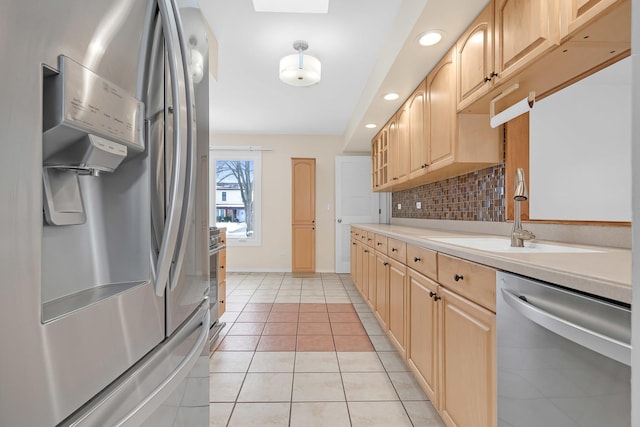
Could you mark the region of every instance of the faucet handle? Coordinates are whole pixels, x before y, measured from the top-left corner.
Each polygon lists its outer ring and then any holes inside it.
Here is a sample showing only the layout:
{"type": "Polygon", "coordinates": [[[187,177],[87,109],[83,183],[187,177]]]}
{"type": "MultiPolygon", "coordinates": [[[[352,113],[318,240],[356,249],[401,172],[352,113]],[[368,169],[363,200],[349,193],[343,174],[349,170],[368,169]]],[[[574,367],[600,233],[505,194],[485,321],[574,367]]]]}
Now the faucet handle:
{"type": "Polygon", "coordinates": [[[527,230],[521,229],[522,230],[514,231],[513,235],[517,238],[523,240],[530,240],[535,239],[536,236],[531,232],[527,230]]]}

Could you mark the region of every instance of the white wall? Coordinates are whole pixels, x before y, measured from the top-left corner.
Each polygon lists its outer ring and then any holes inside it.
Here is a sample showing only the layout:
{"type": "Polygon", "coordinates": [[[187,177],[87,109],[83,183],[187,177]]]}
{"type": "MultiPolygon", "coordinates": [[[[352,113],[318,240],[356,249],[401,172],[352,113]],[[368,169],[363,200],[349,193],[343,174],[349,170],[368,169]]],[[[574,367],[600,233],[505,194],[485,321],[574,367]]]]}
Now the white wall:
{"type": "Polygon", "coordinates": [[[341,154],[343,139],[339,136],[277,135],[212,135],[211,144],[215,146],[258,146],[271,149],[262,153],[262,245],[255,247],[228,247],[227,252],[227,261],[228,271],[291,271],[291,157],[316,158],[316,272],[333,272],[335,267],[335,237],[334,204],[335,156],[341,154]]]}

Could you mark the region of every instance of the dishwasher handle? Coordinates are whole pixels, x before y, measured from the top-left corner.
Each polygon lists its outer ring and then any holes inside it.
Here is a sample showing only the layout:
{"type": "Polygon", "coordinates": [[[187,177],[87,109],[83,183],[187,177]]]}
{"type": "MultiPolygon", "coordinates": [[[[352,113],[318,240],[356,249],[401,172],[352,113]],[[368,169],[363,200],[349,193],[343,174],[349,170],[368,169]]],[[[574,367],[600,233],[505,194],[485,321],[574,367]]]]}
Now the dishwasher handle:
{"type": "Polygon", "coordinates": [[[507,304],[517,312],[538,325],[567,339],[609,358],[613,359],[628,366],[631,366],[631,345],[602,334],[580,325],[561,318],[538,307],[520,298],[513,292],[506,289],[501,289],[503,298],[507,304]]]}

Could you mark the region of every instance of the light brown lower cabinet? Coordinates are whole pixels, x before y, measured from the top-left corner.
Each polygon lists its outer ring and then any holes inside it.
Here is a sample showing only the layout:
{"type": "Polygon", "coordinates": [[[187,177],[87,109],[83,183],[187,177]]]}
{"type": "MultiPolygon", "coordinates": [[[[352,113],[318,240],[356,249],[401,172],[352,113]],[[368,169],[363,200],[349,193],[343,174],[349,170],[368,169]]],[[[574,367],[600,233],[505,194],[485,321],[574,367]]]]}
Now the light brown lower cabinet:
{"type": "Polygon", "coordinates": [[[360,249],[361,255],[361,262],[360,285],[360,289],[364,297],[365,301],[368,300],[368,293],[369,285],[368,287],[369,277],[369,250],[367,246],[361,244],[360,249]]]}
{"type": "Polygon", "coordinates": [[[376,299],[377,296],[376,291],[376,257],[375,250],[371,248],[368,248],[366,253],[368,260],[368,273],[367,275],[368,281],[367,285],[368,289],[367,293],[369,306],[375,311],[376,299]]]}
{"type": "Polygon", "coordinates": [[[439,401],[437,391],[438,371],[438,342],[439,312],[440,302],[433,298],[437,297],[438,283],[409,268],[408,276],[409,284],[408,309],[408,321],[409,337],[407,347],[407,361],[410,368],[423,389],[433,404],[437,409],[439,401]]]}
{"type": "MultiPolygon", "coordinates": [[[[359,279],[358,288],[373,309],[376,317],[394,346],[407,363],[419,384],[449,427],[495,427],[497,422],[496,351],[495,272],[493,268],[389,238],[388,245],[365,246],[361,241],[354,241],[356,261],[352,265],[352,274],[359,279]],[[381,248],[387,249],[387,253],[382,252],[381,248]]],[[[374,242],[383,242],[382,237],[374,236],[374,242]]]]}
{"type": "Polygon", "coordinates": [[[357,265],[357,244],[354,238],[352,236],[351,240],[350,253],[350,277],[354,284],[356,283],[357,265]]]}
{"type": "Polygon", "coordinates": [[[376,317],[383,328],[386,332],[388,325],[388,306],[389,284],[389,274],[390,266],[389,259],[387,256],[380,253],[376,253],[376,272],[375,276],[376,290],[375,313],[376,317]]]}
{"type": "Polygon", "coordinates": [[[448,426],[469,427],[492,427],[496,425],[496,401],[497,397],[496,380],[496,314],[467,299],[441,287],[438,292],[441,297],[441,326],[440,365],[441,379],[439,383],[440,393],[439,411],[444,421],[448,426]]]}
{"type": "Polygon", "coordinates": [[[315,272],[315,225],[292,225],[292,272],[315,272]]]}
{"type": "MultiPolygon", "coordinates": [[[[222,316],[226,310],[226,249],[222,249],[219,253],[218,258],[218,269],[217,273],[218,285],[218,296],[219,308],[218,317],[222,316]]],[[[226,229],[222,229],[220,235],[221,243],[225,243],[226,239],[226,229]]]]}
{"type": "Polygon", "coordinates": [[[405,265],[390,258],[389,263],[389,293],[388,308],[389,312],[388,317],[388,333],[391,340],[402,357],[406,359],[406,351],[405,347],[406,341],[405,333],[406,333],[405,323],[407,287],[407,269],[405,265]]]}

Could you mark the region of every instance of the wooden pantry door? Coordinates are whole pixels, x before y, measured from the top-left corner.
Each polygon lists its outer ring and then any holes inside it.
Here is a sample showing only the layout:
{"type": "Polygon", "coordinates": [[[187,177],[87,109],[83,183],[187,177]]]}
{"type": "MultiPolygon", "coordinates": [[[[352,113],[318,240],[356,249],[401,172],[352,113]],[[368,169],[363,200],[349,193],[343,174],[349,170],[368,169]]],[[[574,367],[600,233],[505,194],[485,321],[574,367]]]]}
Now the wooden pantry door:
{"type": "Polygon", "coordinates": [[[292,273],[308,273],[315,272],[315,162],[315,158],[292,158],[292,273]]]}

